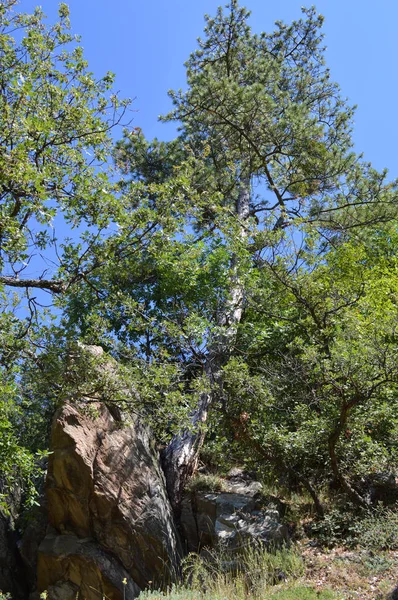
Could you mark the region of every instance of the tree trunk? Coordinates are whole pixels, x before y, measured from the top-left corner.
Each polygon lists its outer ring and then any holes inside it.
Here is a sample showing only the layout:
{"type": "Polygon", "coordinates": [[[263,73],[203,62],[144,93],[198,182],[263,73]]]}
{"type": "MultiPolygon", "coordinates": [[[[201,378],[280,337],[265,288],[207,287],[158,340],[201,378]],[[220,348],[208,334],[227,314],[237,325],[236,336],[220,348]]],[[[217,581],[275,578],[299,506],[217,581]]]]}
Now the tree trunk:
{"type": "MultiPolygon", "coordinates": [[[[204,440],[204,425],[206,421],[209,408],[221,384],[221,369],[226,363],[229,357],[236,338],[237,328],[242,318],[244,290],[239,277],[237,266],[237,256],[231,256],[231,272],[229,295],[218,323],[224,329],[211,344],[209,348],[204,367],[204,372],[209,384],[209,391],[200,394],[197,406],[191,416],[191,426],[175,435],[163,453],[163,465],[169,497],[178,522],[180,516],[182,495],[186,482],[196,469],[200,450],[204,440]]],[[[241,224],[240,235],[243,242],[247,236],[247,229],[244,222],[249,218],[250,204],[250,178],[241,179],[240,188],[235,210],[237,220],[241,224]]]]}
{"type": "Polygon", "coordinates": [[[336,453],[336,447],[341,434],[346,426],[349,413],[350,410],[359,403],[359,399],[355,399],[350,402],[342,404],[339,417],[335,427],[329,436],[328,443],[329,451],[329,455],[331,462],[331,466],[334,477],[341,487],[352,500],[356,504],[363,507],[367,507],[367,501],[355,490],[344,476],[340,469],[336,453]]]}

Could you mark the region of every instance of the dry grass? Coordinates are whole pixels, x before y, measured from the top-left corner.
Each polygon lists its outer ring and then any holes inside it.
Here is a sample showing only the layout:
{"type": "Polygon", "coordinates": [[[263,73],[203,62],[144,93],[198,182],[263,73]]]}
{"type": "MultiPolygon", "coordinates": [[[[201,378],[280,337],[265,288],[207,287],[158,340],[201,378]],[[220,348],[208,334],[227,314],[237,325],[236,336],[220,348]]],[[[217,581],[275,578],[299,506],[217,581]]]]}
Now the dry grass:
{"type": "Polygon", "coordinates": [[[330,588],[343,595],[345,600],[384,600],[388,594],[398,584],[398,551],[372,552],[361,550],[347,550],[343,548],[336,548],[328,550],[309,547],[304,541],[301,545],[303,558],[306,566],[305,580],[312,583],[317,589],[330,588]]]}

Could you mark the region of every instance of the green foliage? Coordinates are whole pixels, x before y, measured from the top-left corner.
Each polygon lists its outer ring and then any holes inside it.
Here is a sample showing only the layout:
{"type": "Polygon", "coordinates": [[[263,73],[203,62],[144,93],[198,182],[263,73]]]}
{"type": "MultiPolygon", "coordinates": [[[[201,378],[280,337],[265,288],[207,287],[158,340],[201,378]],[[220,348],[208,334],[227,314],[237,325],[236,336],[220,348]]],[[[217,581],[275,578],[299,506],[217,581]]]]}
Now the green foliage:
{"type": "Polygon", "coordinates": [[[322,521],[314,522],[311,526],[311,534],[318,539],[321,544],[325,546],[345,545],[354,547],[358,546],[369,551],[395,550],[398,546],[398,514],[396,510],[379,506],[372,510],[370,509],[359,514],[354,510],[331,509],[322,521]]]}
{"type": "Polygon", "coordinates": [[[46,418],[46,411],[43,406],[39,407],[36,399],[23,394],[21,383],[21,379],[23,371],[22,357],[28,353],[29,344],[24,337],[26,325],[20,322],[9,308],[10,304],[3,295],[3,309],[1,313],[1,328],[0,339],[1,343],[0,366],[0,462],[1,466],[0,487],[0,506],[3,512],[8,512],[11,505],[19,504],[21,490],[25,491],[25,504],[30,505],[36,503],[36,495],[35,491],[36,483],[43,475],[43,459],[46,455],[47,437],[44,431],[47,425],[46,418]]]}
{"type": "Polygon", "coordinates": [[[70,31],[69,10],[66,4],[60,3],[58,22],[51,26],[45,26],[43,12],[38,7],[32,15],[15,11],[16,0],[5,0],[0,6],[0,75],[2,91],[0,99],[0,289],[1,352],[0,357],[0,431],[1,497],[5,507],[14,489],[23,489],[29,503],[34,501],[35,480],[42,476],[40,465],[48,443],[49,420],[53,411],[55,380],[46,390],[42,380],[49,382],[51,371],[42,376],[44,342],[54,314],[42,307],[42,297],[32,294],[32,287],[59,294],[81,277],[79,270],[67,271],[67,264],[56,277],[48,265],[62,259],[55,234],[54,221],[58,214],[71,229],[84,225],[105,227],[111,219],[113,198],[106,165],[111,146],[110,130],[122,117],[128,103],[119,101],[111,92],[113,77],[111,73],[98,80],[90,73],[77,39],[70,31]],[[28,266],[39,274],[36,278],[23,280],[28,266]],[[10,288],[20,288],[21,295],[8,293],[10,288]],[[109,110],[114,115],[108,120],[109,110]]]}
{"type": "Polygon", "coordinates": [[[397,510],[380,507],[377,511],[371,511],[359,522],[355,532],[358,544],[364,548],[376,551],[385,550],[398,550],[398,512],[397,510]]]}
{"type": "Polygon", "coordinates": [[[334,482],[351,500],[363,505],[366,501],[358,483],[370,473],[393,472],[398,458],[398,389],[396,314],[398,297],[396,208],[397,186],[353,153],[351,135],[353,109],[347,105],[325,65],[321,16],[313,9],[304,9],[302,18],[287,25],[279,22],[272,33],[253,34],[248,23],[249,13],[235,0],[206,20],[205,35],[187,61],[187,90],[170,93],[174,109],[164,119],[179,121],[180,133],[173,142],[147,141],[139,127],[128,129],[113,151],[115,170],[109,166],[110,128],[120,122],[127,105],[111,93],[112,74],[96,82],[70,29],[68,7],[61,3],[58,23],[46,28],[40,8],[32,15],[17,14],[8,0],[0,11],[3,95],[0,101],[0,190],[2,205],[0,212],[1,286],[26,287],[25,318],[16,317],[17,300],[4,294],[1,315],[1,450],[7,478],[34,471],[34,453],[46,446],[50,413],[58,402],[84,396],[87,401],[108,398],[152,423],[157,440],[165,444],[181,430],[192,428],[201,399],[209,397],[208,450],[214,455],[230,446],[239,458],[292,486],[304,486],[316,504],[321,489],[334,482]],[[59,272],[22,283],[24,270],[35,252],[58,252],[59,272]],[[30,290],[37,287],[58,295],[56,315],[41,310],[30,290]],[[57,214],[77,233],[58,248],[51,224],[57,214]],[[78,342],[101,345],[107,353],[96,362],[78,350],[78,342]],[[113,375],[103,367],[116,358],[113,375]]]}
{"type": "Polygon", "coordinates": [[[60,21],[51,27],[44,26],[42,9],[37,8],[33,14],[13,13],[14,0],[7,0],[2,6],[0,25],[2,61],[0,71],[3,91],[0,102],[0,126],[2,137],[0,154],[1,208],[1,247],[4,264],[15,273],[23,272],[23,263],[30,259],[32,243],[40,251],[54,244],[50,226],[60,209],[66,222],[75,227],[82,221],[90,223],[109,222],[109,196],[107,175],[99,169],[106,160],[110,147],[109,130],[114,123],[106,119],[110,108],[118,115],[119,100],[109,92],[114,78],[110,73],[97,81],[88,70],[81,46],[76,45],[76,37],[71,34],[67,6],[62,4],[59,10],[60,21]]]}
{"type": "Polygon", "coordinates": [[[353,500],[365,504],[355,484],[368,473],[393,470],[397,457],[397,383],[395,319],[397,294],[396,259],[396,183],[386,183],[386,172],[378,173],[352,152],[351,130],[353,110],[346,104],[325,65],[321,16],[313,9],[303,10],[303,17],[289,25],[278,23],[273,33],[256,35],[249,29],[248,12],[233,0],[224,11],[221,7],[214,18],[206,17],[205,35],[187,62],[187,90],[170,93],[175,108],[166,118],[180,123],[180,134],[173,142],[147,141],[139,128],[128,130],[113,152],[120,176],[117,208],[110,204],[117,235],[86,237],[87,252],[72,242],[65,250],[64,274],[78,270],[86,275],[61,299],[67,336],[101,344],[125,365],[140,392],[140,410],[153,425],[162,443],[188,425],[204,393],[212,397],[209,424],[210,444],[215,451],[231,445],[239,453],[291,484],[304,486],[315,499],[321,487],[333,481],[353,500]],[[248,206],[242,207],[242,189],[249,193],[248,206]]]}
{"type": "Polygon", "coordinates": [[[263,275],[268,277],[263,286],[258,279],[252,290],[245,319],[241,327],[241,355],[230,359],[224,370],[224,389],[228,395],[229,421],[235,429],[241,415],[246,412],[246,423],[240,422],[240,436],[244,445],[249,442],[277,473],[283,464],[291,466],[295,472],[318,484],[340,476],[350,478],[354,482],[370,473],[394,472],[396,461],[397,435],[397,340],[395,335],[396,293],[397,278],[395,260],[380,253],[384,235],[389,235],[392,244],[396,244],[395,226],[370,230],[359,239],[343,241],[312,264],[311,269],[304,263],[288,275],[286,264],[272,265],[263,275]],[[332,463],[332,449],[336,454],[339,472],[332,463]]]}

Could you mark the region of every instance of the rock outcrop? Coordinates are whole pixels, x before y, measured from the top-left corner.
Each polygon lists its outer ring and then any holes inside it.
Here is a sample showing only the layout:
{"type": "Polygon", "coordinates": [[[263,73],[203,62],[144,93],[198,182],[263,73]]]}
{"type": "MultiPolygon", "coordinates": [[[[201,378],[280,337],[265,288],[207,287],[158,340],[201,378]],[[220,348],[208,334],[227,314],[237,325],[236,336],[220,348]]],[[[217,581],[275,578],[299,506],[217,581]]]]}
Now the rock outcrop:
{"type": "Polygon", "coordinates": [[[38,550],[40,545],[46,534],[48,525],[47,514],[47,506],[44,489],[39,497],[40,505],[29,511],[29,514],[24,514],[24,524],[22,537],[18,541],[18,549],[23,568],[23,578],[27,588],[31,591],[37,591],[37,580],[38,550]]]}
{"type": "Polygon", "coordinates": [[[280,521],[283,511],[282,503],[276,499],[266,499],[261,496],[261,484],[246,477],[232,475],[230,479],[224,482],[225,491],[219,492],[195,491],[187,492],[183,500],[181,522],[184,540],[188,551],[198,551],[205,547],[214,547],[221,544],[226,550],[237,551],[252,543],[260,543],[270,547],[280,546],[288,542],[288,530],[280,521]]]}
{"type": "Polygon", "coordinates": [[[11,594],[14,600],[19,600],[25,598],[27,593],[27,587],[24,579],[22,566],[18,550],[16,537],[10,518],[0,513],[0,591],[11,594]]]}
{"type": "Polygon", "coordinates": [[[134,598],[139,595],[140,589],[131,578],[129,573],[111,553],[107,552],[97,543],[90,539],[83,539],[71,534],[59,535],[55,532],[47,534],[40,547],[39,578],[39,589],[47,589],[49,600],[75,600],[77,596],[84,599],[99,598],[108,598],[112,600],[122,600],[124,591],[128,598],[134,598]]]}
{"type": "Polygon", "coordinates": [[[47,486],[48,518],[52,529],[39,547],[38,584],[39,592],[48,588],[56,599],[55,590],[72,590],[79,589],[79,598],[89,600],[96,598],[102,593],[112,600],[123,598],[123,579],[127,580],[129,598],[135,597],[141,588],[152,582],[159,584],[166,581],[176,566],[178,550],[178,540],[157,453],[151,444],[150,431],[137,420],[129,424],[116,419],[102,402],[89,404],[66,404],[55,414],[51,438],[51,454],[48,467],[47,486]]]}
{"type": "Polygon", "coordinates": [[[6,495],[8,509],[7,514],[2,510],[0,510],[0,591],[12,595],[13,600],[23,600],[28,592],[28,586],[24,572],[24,568],[18,548],[18,542],[16,522],[20,511],[22,502],[21,493],[21,488],[16,484],[14,489],[4,488],[0,479],[0,491],[6,495]]]}

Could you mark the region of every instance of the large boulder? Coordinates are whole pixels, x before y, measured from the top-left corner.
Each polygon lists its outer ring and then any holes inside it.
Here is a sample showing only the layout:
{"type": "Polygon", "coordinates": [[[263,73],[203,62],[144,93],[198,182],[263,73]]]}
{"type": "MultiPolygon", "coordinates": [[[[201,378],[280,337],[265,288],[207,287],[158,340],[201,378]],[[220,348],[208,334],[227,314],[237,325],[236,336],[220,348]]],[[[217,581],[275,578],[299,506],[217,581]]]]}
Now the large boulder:
{"type": "Polygon", "coordinates": [[[71,534],[58,535],[54,532],[47,535],[40,546],[39,563],[39,589],[47,589],[49,600],[75,600],[78,592],[78,598],[108,598],[112,600],[123,600],[125,593],[127,598],[134,598],[139,595],[140,590],[120,563],[112,554],[105,551],[95,542],[89,539],[83,539],[71,534]]]}
{"type": "Polygon", "coordinates": [[[95,587],[102,586],[108,598],[118,600],[123,588],[122,581],[125,577],[132,587],[129,598],[135,597],[140,589],[152,582],[156,585],[165,582],[176,567],[178,551],[178,540],[171,509],[165,489],[165,481],[149,429],[136,419],[130,423],[118,420],[116,413],[100,402],[66,404],[55,414],[51,437],[51,454],[48,467],[47,486],[48,519],[55,532],[46,536],[39,549],[39,591],[69,583],[79,587],[80,598],[90,600],[99,597],[95,587]],[[114,571],[116,578],[109,575],[114,571]]]}
{"type": "Polygon", "coordinates": [[[188,551],[198,551],[205,547],[215,547],[221,544],[226,550],[237,551],[253,543],[260,543],[267,547],[282,546],[288,542],[288,531],[286,526],[280,523],[283,512],[282,503],[276,499],[262,497],[260,483],[244,477],[232,476],[223,483],[225,491],[219,492],[200,491],[196,490],[186,493],[182,504],[181,527],[186,546],[188,551]]]}

